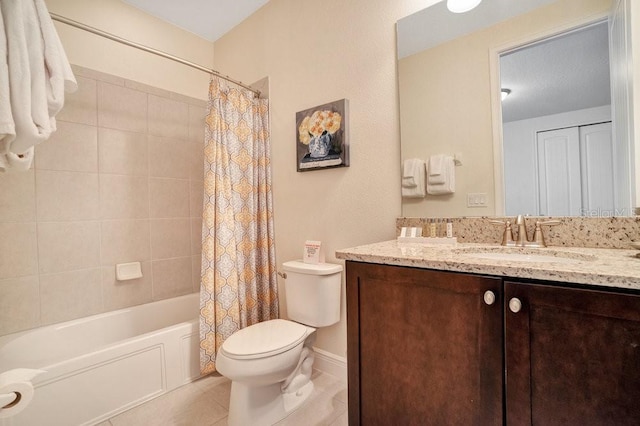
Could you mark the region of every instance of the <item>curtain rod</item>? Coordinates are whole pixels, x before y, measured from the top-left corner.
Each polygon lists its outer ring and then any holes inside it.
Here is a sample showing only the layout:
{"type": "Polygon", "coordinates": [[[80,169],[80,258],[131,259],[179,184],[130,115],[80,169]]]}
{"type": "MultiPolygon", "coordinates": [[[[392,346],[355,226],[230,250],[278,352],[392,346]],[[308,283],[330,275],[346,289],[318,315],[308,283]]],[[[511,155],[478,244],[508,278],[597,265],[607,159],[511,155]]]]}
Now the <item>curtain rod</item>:
{"type": "Polygon", "coordinates": [[[261,92],[243,83],[228,76],[222,75],[217,71],[175,56],[153,48],[134,42],[76,21],[54,13],[49,13],[52,19],[66,24],[89,32],[106,38],[128,46],[136,48],[188,66],[216,76],[246,89],[254,93],[259,97],[261,92]]]}

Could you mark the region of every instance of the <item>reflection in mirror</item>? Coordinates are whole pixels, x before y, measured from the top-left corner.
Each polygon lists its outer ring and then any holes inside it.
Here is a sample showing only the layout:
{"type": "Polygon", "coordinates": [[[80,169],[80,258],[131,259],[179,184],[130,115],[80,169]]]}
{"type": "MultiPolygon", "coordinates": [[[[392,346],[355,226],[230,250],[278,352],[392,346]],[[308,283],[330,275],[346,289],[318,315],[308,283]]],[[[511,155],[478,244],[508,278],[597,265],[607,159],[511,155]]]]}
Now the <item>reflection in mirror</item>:
{"type": "Polygon", "coordinates": [[[615,188],[629,183],[628,175],[616,183],[614,153],[625,147],[614,148],[612,129],[609,65],[609,42],[607,20],[596,23],[500,54],[500,88],[509,95],[502,99],[505,211],[507,215],[523,214],[560,216],[619,215],[630,206],[628,200],[614,199],[615,188]]]}
{"type": "MultiPolygon", "coordinates": [[[[398,63],[402,159],[417,158],[427,159],[430,155],[461,153],[464,165],[456,168],[456,193],[449,196],[428,196],[423,199],[403,199],[403,216],[447,215],[470,216],[501,214],[590,215],[630,214],[632,183],[630,171],[630,148],[614,149],[614,177],[610,176],[611,166],[587,164],[598,173],[586,174],[586,166],[581,163],[576,175],[591,186],[581,187],[576,192],[589,201],[567,211],[558,211],[543,200],[569,199],[565,189],[554,192],[558,178],[554,175],[544,176],[547,191],[542,201],[537,191],[541,177],[528,176],[528,187],[511,178],[512,171],[524,173],[521,163],[525,161],[535,164],[542,158],[547,158],[556,146],[539,153],[533,148],[515,148],[507,142],[511,123],[534,120],[530,117],[570,115],[577,109],[584,110],[590,115],[573,121],[580,125],[616,122],[618,106],[610,107],[609,89],[597,91],[591,85],[588,90],[572,88],[570,94],[561,94],[561,101],[546,98],[548,104],[557,109],[545,109],[524,118],[515,107],[524,94],[515,75],[509,72],[507,63],[526,50],[522,47],[548,35],[562,41],[558,34],[569,30],[577,34],[594,32],[598,41],[585,52],[590,56],[595,45],[606,44],[607,20],[614,2],[610,0],[521,0],[484,0],[478,8],[464,15],[446,14],[445,1],[398,21],[398,63]],[[457,33],[420,48],[411,35],[416,26],[440,33],[436,28],[455,28],[457,33]],[[582,98],[583,91],[600,99],[587,104],[567,106],[564,101],[582,98]],[[500,77],[512,92],[505,100],[501,120],[500,77]],[[475,194],[485,194],[486,206],[469,206],[468,199],[475,194]],[[428,16],[438,27],[416,23],[428,16]],[[490,8],[497,21],[482,21],[490,8]],[[592,195],[595,187],[609,187],[598,196],[592,195]],[[510,14],[504,11],[515,4],[522,9],[510,14]],[[575,31],[577,27],[596,22],[602,25],[591,25],[582,31],[575,31]],[[606,178],[600,175],[606,167],[609,174],[606,178]],[[502,54],[503,70],[497,54],[502,54]],[[611,185],[618,186],[614,192],[611,185]],[[505,148],[503,153],[503,131],[505,148]]],[[[557,60],[536,58],[538,65],[530,63],[520,67],[540,77],[546,72],[554,74],[556,83],[566,89],[576,78],[559,71],[557,60]]],[[[588,163],[595,155],[602,156],[600,134],[607,131],[590,132],[583,128],[591,152],[577,162],[588,163]]],[[[632,134],[618,131],[620,139],[628,144],[632,134]]],[[[532,45],[533,51],[538,50],[552,42],[546,41],[532,45]]],[[[597,69],[607,71],[606,54],[597,69]]],[[[545,125],[542,130],[556,130],[564,126],[545,125]]],[[[583,65],[583,71],[592,70],[592,65],[583,65]]],[[[559,160],[561,156],[552,154],[550,158],[559,160]]],[[[526,97],[525,103],[534,104],[526,97]]]]}

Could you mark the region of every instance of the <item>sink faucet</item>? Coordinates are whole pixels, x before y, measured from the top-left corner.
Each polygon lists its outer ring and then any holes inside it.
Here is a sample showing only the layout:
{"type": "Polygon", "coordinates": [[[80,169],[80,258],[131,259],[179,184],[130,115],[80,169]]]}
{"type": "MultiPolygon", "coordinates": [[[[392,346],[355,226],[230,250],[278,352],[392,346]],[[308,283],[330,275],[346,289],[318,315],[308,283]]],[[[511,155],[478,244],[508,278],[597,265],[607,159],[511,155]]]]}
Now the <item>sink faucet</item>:
{"type": "Polygon", "coordinates": [[[518,215],[514,223],[517,228],[517,236],[515,239],[510,221],[501,221],[493,220],[489,222],[495,224],[504,225],[504,232],[501,245],[505,246],[528,247],[546,247],[545,241],[541,226],[545,225],[549,226],[558,225],[562,222],[558,220],[538,221],[535,222],[535,228],[533,237],[530,241],[529,239],[524,215],[518,215]]]}
{"type": "Polygon", "coordinates": [[[523,215],[518,215],[516,219],[515,224],[517,227],[517,238],[515,242],[516,246],[522,247],[526,246],[529,241],[525,220],[523,215]]]}

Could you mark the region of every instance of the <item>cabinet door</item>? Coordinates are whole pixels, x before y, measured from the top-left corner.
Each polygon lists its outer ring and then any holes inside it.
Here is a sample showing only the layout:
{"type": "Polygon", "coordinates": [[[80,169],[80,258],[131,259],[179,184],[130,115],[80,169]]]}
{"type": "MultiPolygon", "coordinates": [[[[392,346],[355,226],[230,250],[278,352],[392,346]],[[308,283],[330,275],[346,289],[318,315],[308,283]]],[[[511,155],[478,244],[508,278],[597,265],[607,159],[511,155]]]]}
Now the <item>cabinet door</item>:
{"type": "Polygon", "coordinates": [[[520,425],[640,425],[640,297],[599,291],[505,282],[505,302],[508,306],[505,311],[506,411],[507,424],[511,426],[520,425]],[[521,301],[521,310],[515,314],[509,307],[512,299],[521,301]]]}
{"type": "Polygon", "coordinates": [[[347,301],[349,392],[349,425],[502,425],[503,360],[501,279],[411,268],[347,262],[347,301]],[[485,291],[492,291],[496,299],[490,306],[483,301],[485,291]]]}

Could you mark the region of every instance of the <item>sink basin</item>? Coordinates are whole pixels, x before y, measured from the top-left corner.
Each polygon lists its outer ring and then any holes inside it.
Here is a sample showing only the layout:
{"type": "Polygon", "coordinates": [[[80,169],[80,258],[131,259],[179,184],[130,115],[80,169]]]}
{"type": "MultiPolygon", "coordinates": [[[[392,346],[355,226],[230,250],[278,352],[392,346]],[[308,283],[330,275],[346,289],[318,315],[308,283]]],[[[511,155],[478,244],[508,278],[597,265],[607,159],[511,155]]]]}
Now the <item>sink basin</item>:
{"type": "Polygon", "coordinates": [[[511,262],[544,263],[552,263],[573,264],[596,260],[594,256],[579,253],[544,249],[518,248],[514,247],[488,247],[483,248],[468,248],[455,250],[454,253],[481,259],[511,262]]]}

